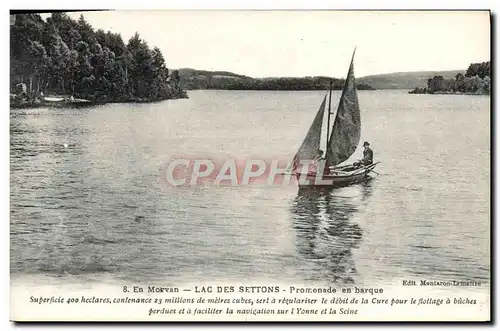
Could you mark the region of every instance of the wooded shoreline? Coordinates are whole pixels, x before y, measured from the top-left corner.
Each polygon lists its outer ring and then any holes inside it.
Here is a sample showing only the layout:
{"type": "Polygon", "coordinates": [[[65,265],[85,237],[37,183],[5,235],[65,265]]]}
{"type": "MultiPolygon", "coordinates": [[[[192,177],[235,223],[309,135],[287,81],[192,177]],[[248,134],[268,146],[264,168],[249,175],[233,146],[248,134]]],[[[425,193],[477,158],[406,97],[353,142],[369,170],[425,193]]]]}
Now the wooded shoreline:
{"type": "Polygon", "coordinates": [[[157,46],[152,48],[136,33],[126,44],[119,33],[106,32],[102,29],[94,30],[82,14],[78,20],[74,20],[64,13],[53,13],[45,21],[39,14],[19,14],[11,15],[10,38],[10,107],[34,107],[56,105],[70,105],[80,103],[66,100],[60,103],[45,100],[43,95],[63,95],[70,99],[81,99],[91,104],[126,102],[151,102],[171,99],[188,98],[187,93],[181,88],[178,71],[168,69],[161,51],[157,46]]]}
{"type": "Polygon", "coordinates": [[[28,100],[21,101],[14,99],[16,98],[11,97],[10,102],[10,109],[33,108],[74,108],[89,107],[107,104],[132,103],[154,103],[163,101],[167,100],[186,99],[188,98],[187,94],[184,94],[177,97],[172,97],[167,99],[161,100],[150,100],[146,99],[132,98],[128,100],[114,101],[94,101],[82,99],[75,99],[72,101],[67,98],[65,100],[57,101],[49,101],[41,99],[26,101],[28,100]]]}
{"type": "Polygon", "coordinates": [[[428,78],[426,87],[418,87],[408,92],[411,94],[442,94],[465,95],[489,95],[491,91],[491,74],[490,61],[479,63],[471,63],[465,74],[459,73],[453,78],[447,79],[440,75],[428,78]]]}

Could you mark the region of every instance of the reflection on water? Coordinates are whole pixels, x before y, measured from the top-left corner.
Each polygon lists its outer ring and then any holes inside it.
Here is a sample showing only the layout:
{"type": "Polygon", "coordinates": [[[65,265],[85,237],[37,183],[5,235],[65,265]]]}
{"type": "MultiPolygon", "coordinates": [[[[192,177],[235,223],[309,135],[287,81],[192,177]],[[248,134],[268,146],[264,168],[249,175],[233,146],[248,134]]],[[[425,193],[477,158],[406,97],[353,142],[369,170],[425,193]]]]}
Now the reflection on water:
{"type": "Polygon", "coordinates": [[[353,256],[354,250],[359,247],[363,238],[363,229],[356,223],[352,221],[352,217],[359,209],[363,207],[370,196],[372,191],[372,186],[370,182],[346,188],[338,189],[300,189],[294,201],[292,208],[293,226],[296,232],[296,244],[298,252],[304,259],[307,264],[309,275],[308,280],[321,279],[340,285],[354,284],[357,271],[353,256]]]}
{"type": "Polygon", "coordinates": [[[376,160],[383,161],[376,171],[382,173],[368,186],[351,186],[328,192],[297,191],[297,186],[202,186],[180,188],[168,186],[160,175],[170,161],[180,155],[216,159],[228,156],[239,159],[291,159],[311,122],[310,105],[322,98],[321,91],[282,92],[260,91],[190,91],[190,99],[143,104],[109,104],[89,109],[11,109],[10,126],[10,269],[14,276],[29,274],[81,278],[83,282],[95,279],[138,281],[168,279],[169,283],[178,285],[184,282],[247,280],[317,283],[323,282],[372,286],[401,279],[425,277],[440,280],[478,280],[482,282],[490,279],[490,102],[487,96],[461,96],[409,95],[403,91],[360,91],[360,100],[363,104],[363,140],[373,141],[376,160]]]}

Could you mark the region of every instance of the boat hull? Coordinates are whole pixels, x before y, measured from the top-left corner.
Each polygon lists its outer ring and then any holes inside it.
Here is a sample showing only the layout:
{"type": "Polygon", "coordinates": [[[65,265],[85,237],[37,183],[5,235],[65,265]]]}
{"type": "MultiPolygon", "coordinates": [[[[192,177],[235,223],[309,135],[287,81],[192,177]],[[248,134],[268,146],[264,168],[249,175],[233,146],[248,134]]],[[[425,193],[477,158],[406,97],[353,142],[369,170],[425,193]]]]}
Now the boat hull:
{"type": "Polygon", "coordinates": [[[308,173],[305,177],[305,182],[302,175],[297,174],[298,184],[299,188],[310,187],[320,187],[324,188],[329,187],[334,188],[338,187],[342,187],[365,182],[369,181],[374,178],[371,174],[376,164],[373,164],[351,172],[342,172],[342,174],[326,174],[318,178],[315,173],[308,173]]]}

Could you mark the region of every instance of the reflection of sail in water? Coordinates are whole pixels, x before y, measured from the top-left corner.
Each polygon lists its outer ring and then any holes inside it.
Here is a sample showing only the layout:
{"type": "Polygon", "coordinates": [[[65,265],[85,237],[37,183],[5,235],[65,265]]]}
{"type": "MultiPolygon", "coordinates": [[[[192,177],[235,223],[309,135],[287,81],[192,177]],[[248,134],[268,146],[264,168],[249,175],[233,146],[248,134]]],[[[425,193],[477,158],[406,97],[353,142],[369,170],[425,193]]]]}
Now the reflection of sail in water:
{"type": "Polygon", "coordinates": [[[314,190],[308,189],[299,191],[292,208],[292,213],[294,221],[293,225],[296,231],[298,252],[306,260],[302,270],[306,275],[307,280],[326,281],[339,284],[352,284],[357,273],[353,257],[353,250],[359,247],[362,239],[363,232],[359,225],[351,221],[352,216],[365,201],[371,193],[370,183],[345,189],[331,191],[325,190],[314,190]],[[353,192],[359,196],[350,196],[353,192]]]}

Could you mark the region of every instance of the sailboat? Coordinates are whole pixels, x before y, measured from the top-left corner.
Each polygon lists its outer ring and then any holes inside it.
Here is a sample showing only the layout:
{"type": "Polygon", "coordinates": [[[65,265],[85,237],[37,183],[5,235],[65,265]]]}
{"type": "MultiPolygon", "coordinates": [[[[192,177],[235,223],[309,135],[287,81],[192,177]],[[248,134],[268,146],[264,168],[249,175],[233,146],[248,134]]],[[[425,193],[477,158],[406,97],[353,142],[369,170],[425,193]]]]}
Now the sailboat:
{"type": "Polygon", "coordinates": [[[338,187],[363,182],[371,179],[371,174],[378,162],[365,165],[355,163],[344,165],[340,165],[355,153],[360,140],[361,128],[361,118],[354,74],[354,57],[356,49],[354,49],[349,68],[332,126],[330,125],[332,114],[331,110],[332,82],[304,139],[292,162],[292,172],[299,180],[299,187],[319,186],[324,187],[338,187]],[[328,109],[326,131],[326,154],[318,159],[320,148],[327,94],[328,96],[328,109]],[[303,164],[309,165],[314,162],[312,169],[303,164]]]}

